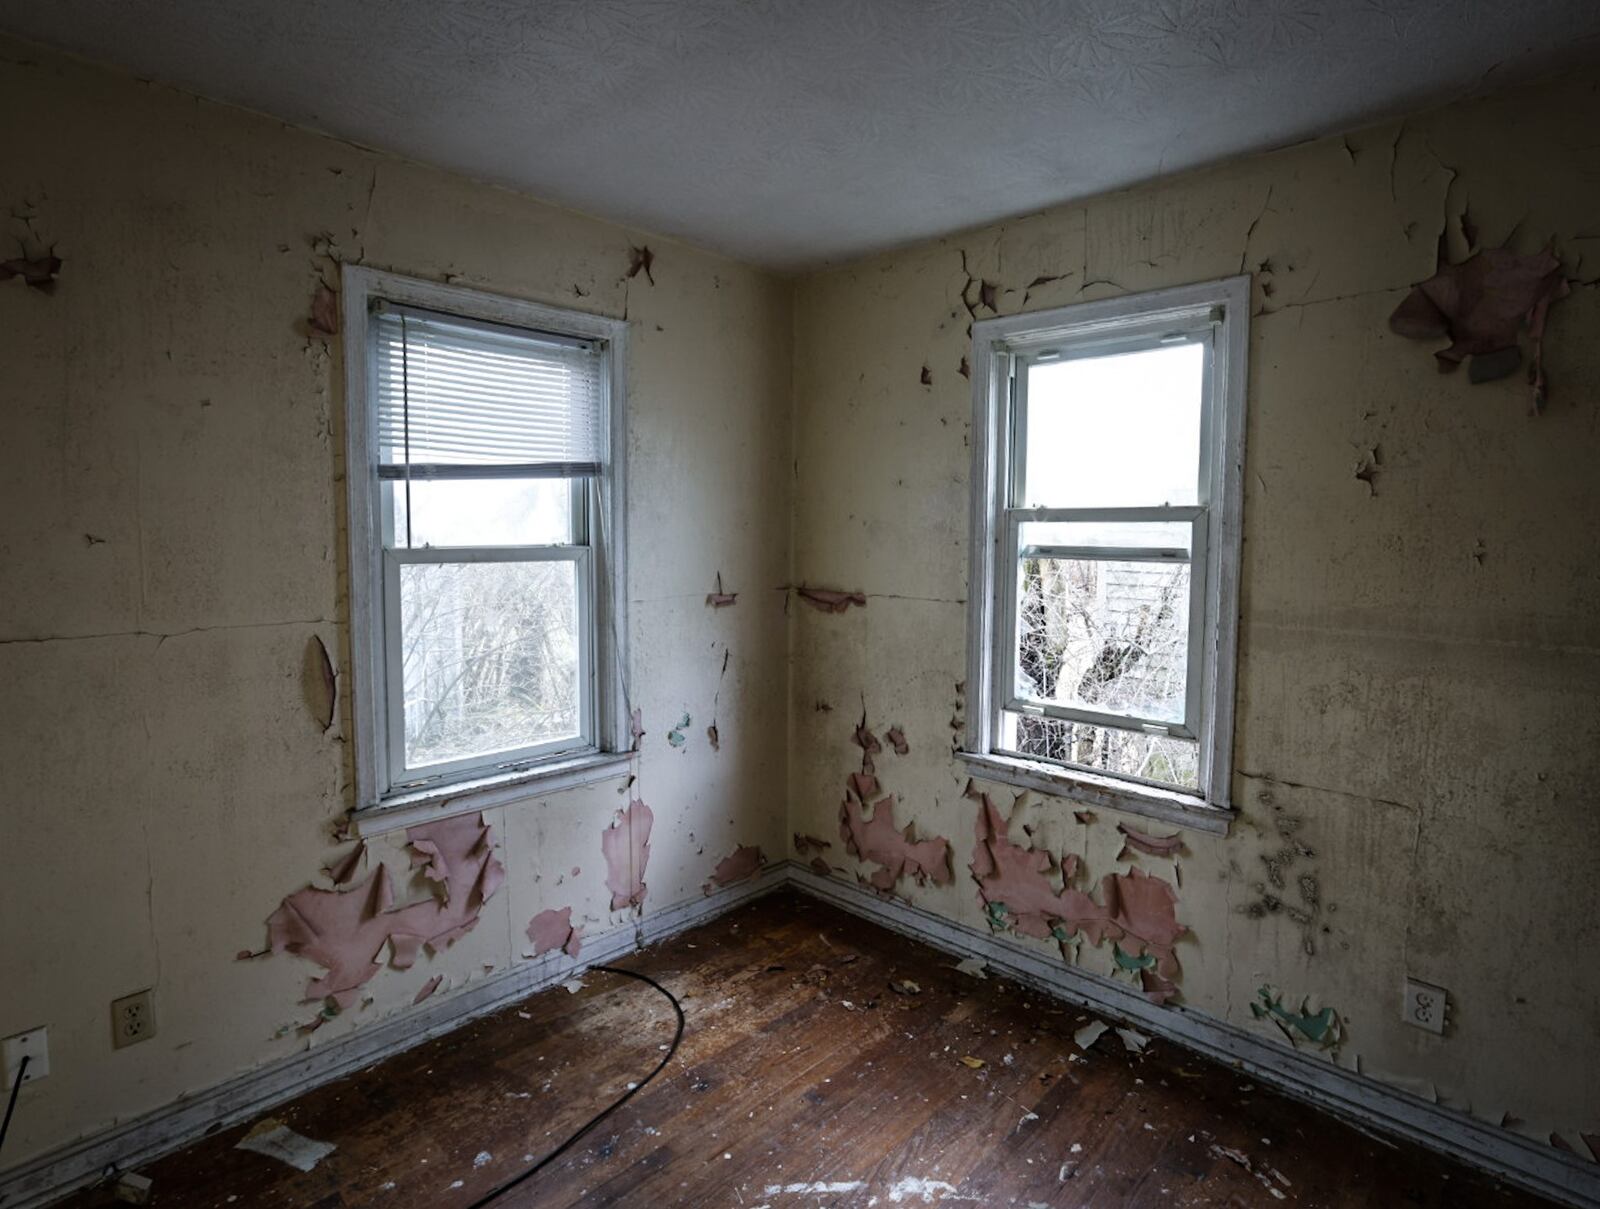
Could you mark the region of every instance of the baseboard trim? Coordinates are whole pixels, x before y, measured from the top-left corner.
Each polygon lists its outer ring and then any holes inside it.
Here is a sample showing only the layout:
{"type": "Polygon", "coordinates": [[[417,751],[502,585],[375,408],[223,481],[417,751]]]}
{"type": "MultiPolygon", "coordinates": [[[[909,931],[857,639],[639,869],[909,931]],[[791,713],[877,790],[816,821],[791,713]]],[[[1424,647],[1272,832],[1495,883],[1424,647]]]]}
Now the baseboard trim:
{"type": "Polygon", "coordinates": [[[1155,1006],[1129,986],[1088,973],[984,930],[974,929],[896,899],[887,899],[858,884],[821,876],[791,861],[788,875],[796,889],[958,957],[979,957],[998,972],[1035,989],[1129,1023],[1204,1056],[1235,1067],[1289,1095],[1331,1113],[1363,1129],[1401,1137],[1551,1199],[1584,1209],[1600,1209],[1600,1167],[1484,1122],[1186,1008],[1155,1006]]]}
{"type": "Polygon", "coordinates": [[[422,1043],[573,976],[577,972],[708,921],[748,901],[786,885],[789,875],[785,863],[778,863],[745,882],[654,912],[586,939],[578,963],[557,952],[523,962],[407,1012],[272,1063],[39,1156],[0,1174],[0,1208],[37,1209],[99,1179],[106,1172],[132,1170],[210,1133],[244,1121],[287,1100],[422,1043]]]}

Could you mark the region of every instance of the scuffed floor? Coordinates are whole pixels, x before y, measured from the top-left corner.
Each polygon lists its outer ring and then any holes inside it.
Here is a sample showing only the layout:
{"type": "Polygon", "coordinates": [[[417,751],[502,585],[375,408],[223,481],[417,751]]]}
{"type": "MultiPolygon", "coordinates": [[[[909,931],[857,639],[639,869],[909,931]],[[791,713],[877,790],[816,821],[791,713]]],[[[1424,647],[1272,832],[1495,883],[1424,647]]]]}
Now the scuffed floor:
{"type": "MultiPolygon", "coordinates": [[[[658,1078],[555,1163],[497,1203],[504,1206],[637,1205],[862,1207],[945,1203],[1005,1206],[1523,1206],[1543,1203],[1411,1147],[1376,1141],[1167,1044],[1096,1027],[1093,1017],[996,978],[965,973],[944,955],[806,898],[783,892],[625,961],[662,982],[683,1000],[689,1023],[679,1053],[658,1078]]],[[[558,987],[264,1115],[334,1149],[306,1172],[262,1154],[234,1149],[251,1125],[231,1128],[146,1168],[159,1206],[466,1206],[540,1157],[655,1065],[674,1028],[671,1007],[649,987],[593,971],[574,992],[558,987]]],[[[70,1205],[110,1204],[108,1192],[85,1192],[70,1205]]]]}

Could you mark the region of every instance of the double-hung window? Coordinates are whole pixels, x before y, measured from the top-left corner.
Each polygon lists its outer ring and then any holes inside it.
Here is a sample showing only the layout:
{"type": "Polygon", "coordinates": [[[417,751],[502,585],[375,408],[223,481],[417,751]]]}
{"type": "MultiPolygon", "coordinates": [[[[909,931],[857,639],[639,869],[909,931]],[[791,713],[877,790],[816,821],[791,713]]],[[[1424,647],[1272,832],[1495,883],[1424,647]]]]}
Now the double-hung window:
{"type": "Polygon", "coordinates": [[[967,755],[985,774],[1070,796],[1204,826],[1224,825],[1228,813],[1239,547],[1247,304],[1246,278],[975,323],[974,530],[967,755]]]}
{"type": "Polygon", "coordinates": [[[359,806],[370,808],[440,792],[460,794],[469,782],[493,788],[600,763],[620,746],[620,484],[621,323],[353,268],[345,273],[351,493],[352,614],[359,806]]]}

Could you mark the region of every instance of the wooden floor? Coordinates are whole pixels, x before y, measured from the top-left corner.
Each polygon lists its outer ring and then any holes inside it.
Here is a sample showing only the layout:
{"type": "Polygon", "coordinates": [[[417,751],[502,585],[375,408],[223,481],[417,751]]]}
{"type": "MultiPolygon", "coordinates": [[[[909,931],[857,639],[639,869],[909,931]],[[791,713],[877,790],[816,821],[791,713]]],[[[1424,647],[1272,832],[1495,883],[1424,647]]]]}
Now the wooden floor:
{"type": "MultiPolygon", "coordinates": [[[[495,1203],[499,1206],[617,1205],[743,1207],[975,1204],[986,1206],[1505,1206],[1544,1204],[1409,1146],[1378,1142],[1158,1040],[1136,1057],[1109,1031],[1083,1056],[1071,1037],[1091,1016],[994,977],[982,981],[956,971],[948,957],[810,899],[787,893],[768,897],[621,963],[657,978],[682,999],[689,1022],[680,1051],[659,1077],[560,1159],[495,1203]],[[920,989],[898,994],[890,983],[910,980],[920,989]]],[[[158,1206],[467,1206],[545,1154],[655,1065],[674,1028],[670,1004],[648,985],[594,971],[577,995],[556,988],[297,1100],[269,1115],[338,1148],[309,1173],[233,1147],[247,1127],[230,1128],[147,1167],[158,1206]]],[[[81,1194],[71,1205],[107,1204],[104,1191],[81,1194]]]]}

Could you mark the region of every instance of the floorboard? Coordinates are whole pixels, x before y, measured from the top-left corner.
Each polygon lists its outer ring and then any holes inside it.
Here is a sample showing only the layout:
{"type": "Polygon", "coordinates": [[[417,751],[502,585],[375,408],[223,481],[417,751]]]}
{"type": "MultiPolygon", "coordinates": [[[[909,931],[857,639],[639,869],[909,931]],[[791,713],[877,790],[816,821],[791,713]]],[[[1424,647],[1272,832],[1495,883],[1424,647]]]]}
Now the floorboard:
{"type": "MultiPolygon", "coordinates": [[[[948,957],[812,899],[783,891],[619,963],[661,981],[681,999],[689,1020],[681,1048],[659,1077],[558,1160],[496,1202],[498,1209],[569,1206],[855,1207],[949,1203],[1003,1206],[1405,1206],[1468,1209],[1546,1204],[1412,1146],[1376,1140],[1159,1040],[1135,1056],[1109,1031],[1084,1055],[1071,1038],[1092,1016],[999,978],[976,979],[955,970],[948,957]]],[[[287,1104],[271,1114],[303,1134],[338,1147],[309,1173],[234,1147],[246,1126],[217,1133],[144,1168],[162,1208],[467,1206],[545,1155],[657,1063],[674,1030],[671,1006],[647,985],[595,971],[576,995],[555,988],[287,1104]]],[[[111,1203],[102,1188],[70,1199],[81,1208],[111,1203]]]]}

